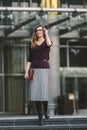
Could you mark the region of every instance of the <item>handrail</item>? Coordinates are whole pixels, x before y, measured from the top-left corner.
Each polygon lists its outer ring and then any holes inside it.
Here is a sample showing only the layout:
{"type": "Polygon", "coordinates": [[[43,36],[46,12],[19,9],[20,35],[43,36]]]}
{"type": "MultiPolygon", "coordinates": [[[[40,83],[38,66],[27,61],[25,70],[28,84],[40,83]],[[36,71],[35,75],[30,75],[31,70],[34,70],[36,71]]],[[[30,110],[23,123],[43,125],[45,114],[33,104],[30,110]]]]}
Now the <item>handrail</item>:
{"type": "Polygon", "coordinates": [[[54,11],[59,12],[76,12],[74,11],[81,12],[87,12],[87,9],[85,8],[49,8],[35,7],[0,7],[0,11],[7,11],[5,10],[12,11],[34,11],[38,12],[41,11],[46,12],[50,11],[51,12],[56,12],[54,11]]]}

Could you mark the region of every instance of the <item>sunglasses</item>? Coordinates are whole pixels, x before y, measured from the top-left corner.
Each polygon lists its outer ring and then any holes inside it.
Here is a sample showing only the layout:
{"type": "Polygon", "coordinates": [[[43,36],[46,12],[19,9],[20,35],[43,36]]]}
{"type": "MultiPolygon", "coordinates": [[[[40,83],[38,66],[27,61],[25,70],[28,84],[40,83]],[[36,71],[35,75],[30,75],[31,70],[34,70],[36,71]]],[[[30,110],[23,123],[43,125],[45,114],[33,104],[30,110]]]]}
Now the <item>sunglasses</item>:
{"type": "Polygon", "coordinates": [[[41,31],[45,31],[43,29],[40,29],[36,30],[36,32],[41,31]]]}

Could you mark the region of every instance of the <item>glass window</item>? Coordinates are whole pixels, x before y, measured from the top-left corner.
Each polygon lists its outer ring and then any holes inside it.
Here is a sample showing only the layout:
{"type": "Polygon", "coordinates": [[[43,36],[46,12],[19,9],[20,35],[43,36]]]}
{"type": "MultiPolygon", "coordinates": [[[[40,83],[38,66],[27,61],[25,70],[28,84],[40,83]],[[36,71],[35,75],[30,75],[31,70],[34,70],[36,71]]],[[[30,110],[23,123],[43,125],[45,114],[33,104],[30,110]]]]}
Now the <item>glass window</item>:
{"type": "Polygon", "coordinates": [[[40,4],[41,0],[33,0],[31,1],[36,3],[39,2],[40,4]]]}
{"type": "Polygon", "coordinates": [[[83,5],[84,4],[84,0],[68,0],[69,4],[76,5],[83,5]]]}
{"type": "Polygon", "coordinates": [[[21,113],[19,112],[24,112],[25,96],[25,88],[26,88],[24,76],[25,61],[27,60],[26,57],[27,59],[26,55],[28,55],[28,44],[27,46],[25,42],[21,43],[21,40],[17,40],[7,39],[5,40],[3,40],[1,45],[0,46],[0,59],[2,62],[2,64],[0,64],[0,95],[0,111],[3,112],[16,112],[21,113]],[[3,61],[2,59],[3,56],[3,61]]]}
{"type": "Polygon", "coordinates": [[[24,106],[24,102],[25,90],[25,86],[24,77],[16,77],[18,76],[14,77],[8,77],[10,76],[7,77],[6,75],[5,80],[5,104],[6,102],[5,106],[5,110],[8,112],[23,112],[24,106]]]}
{"type": "Polygon", "coordinates": [[[76,47],[70,47],[69,52],[69,56],[70,66],[73,67],[87,67],[87,59],[86,61],[85,57],[87,54],[87,46],[85,46],[81,48],[80,47],[74,48],[76,47]]]}
{"type": "Polygon", "coordinates": [[[87,78],[78,78],[78,82],[79,94],[79,107],[80,109],[84,109],[87,108],[87,78]]]}
{"type": "Polygon", "coordinates": [[[71,43],[67,44],[69,43],[61,44],[60,45],[60,66],[63,67],[87,67],[87,60],[85,58],[87,57],[85,57],[87,54],[87,44],[86,43],[82,43],[78,42],[77,43],[75,42],[76,43],[71,43]]]}
{"type": "Polygon", "coordinates": [[[2,77],[0,77],[0,111],[2,111],[3,107],[3,94],[2,81],[2,77]]]}
{"type": "Polygon", "coordinates": [[[66,78],[65,80],[67,81],[65,82],[66,84],[65,83],[66,89],[66,94],[68,95],[70,93],[74,93],[74,86],[75,86],[74,82],[74,78],[66,78]]]}
{"type": "Polygon", "coordinates": [[[67,66],[67,54],[66,56],[67,52],[67,49],[65,48],[60,48],[60,66],[62,67],[67,66]]]}
{"type": "Polygon", "coordinates": [[[0,111],[2,111],[3,107],[3,88],[2,85],[3,87],[2,82],[2,54],[3,56],[2,51],[2,45],[0,45],[0,111]]]}
{"type": "Polygon", "coordinates": [[[4,60],[5,64],[5,73],[23,73],[24,69],[24,57],[25,55],[24,50],[25,52],[24,47],[18,46],[13,46],[15,47],[11,46],[5,46],[4,52],[5,52],[4,56],[5,54],[5,62],[4,60]]]}
{"type": "Polygon", "coordinates": [[[62,5],[63,4],[67,3],[67,0],[61,0],[62,5]]]}
{"type": "Polygon", "coordinates": [[[2,48],[0,44],[0,73],[2,73],[2,48]]]}
{"type": "Polygon", "coordinates": [[[11,4],[12,0],[3,0],[3,6],[11,6],[11,4]]]}

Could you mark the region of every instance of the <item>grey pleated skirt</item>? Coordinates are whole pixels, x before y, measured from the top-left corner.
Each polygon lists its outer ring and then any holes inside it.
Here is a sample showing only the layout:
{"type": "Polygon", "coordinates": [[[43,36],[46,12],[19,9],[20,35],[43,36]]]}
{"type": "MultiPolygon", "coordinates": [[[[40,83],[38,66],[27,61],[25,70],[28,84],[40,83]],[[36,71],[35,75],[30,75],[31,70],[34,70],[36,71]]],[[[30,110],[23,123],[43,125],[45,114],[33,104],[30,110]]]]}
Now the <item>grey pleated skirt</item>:
{"type": "Polygon", "coordinates": [[[32,101],[48,101],[49,99],[50,86],[49,82],[50,84],[49,79],[49,69],[33,69],[35,70],[34,75],[34,76],[33,80],[30,80],[29,85],[29,98],[28,99],[32,101]]]}

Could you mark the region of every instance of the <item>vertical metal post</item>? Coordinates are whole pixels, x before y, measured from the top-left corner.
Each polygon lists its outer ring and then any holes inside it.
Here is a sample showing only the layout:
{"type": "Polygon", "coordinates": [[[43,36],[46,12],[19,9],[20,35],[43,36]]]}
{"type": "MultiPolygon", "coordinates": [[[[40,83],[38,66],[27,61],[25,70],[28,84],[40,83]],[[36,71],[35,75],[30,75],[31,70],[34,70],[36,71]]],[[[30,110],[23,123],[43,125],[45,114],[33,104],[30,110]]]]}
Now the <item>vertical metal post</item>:
{"type": "Polygon", "coordinates": [[[75,113],[78,114],[78,105],[79,96],[78,92],[79,94],[78,89],[78,80],[76,76],[75,79],[75,86],[74,90],[75,100],[75,113]]]}
{"type": "Polygon", "coordinates": [[[69,67],[70,66],[69,61],[70,63],[69,58],[69,41],[67,41],[67,67],[69,67]]]}
{"type": "MultiPolygon", "coordinates": [[[[25,103],[24,109],[25,107],[25,114],[28,114],[28,99],[27,101],[28,95],[27,96],[28,90],[28,84],[26,80],[25,81],[25,101],[24,105],[25,103]]],[[[25,41],[24,45],[25,43],[25,69],[26,67],[26,59],[27,59],[26,55],[27,51],[26,53],[26,48],[27,46],[25,41]]]]}
{"type": "Polygon", "coordinates": [[[3,93],[2,91],[3,95],[3,112],[5,112],[5,83],[4,85],[5,81],[5,77],[4,66],[4,45],[2,43],[2,89],[3,93]]]}

